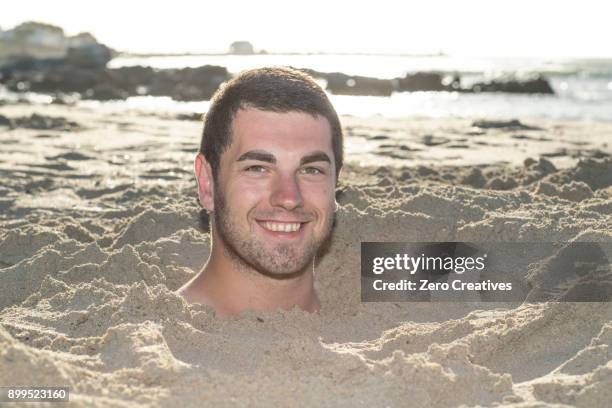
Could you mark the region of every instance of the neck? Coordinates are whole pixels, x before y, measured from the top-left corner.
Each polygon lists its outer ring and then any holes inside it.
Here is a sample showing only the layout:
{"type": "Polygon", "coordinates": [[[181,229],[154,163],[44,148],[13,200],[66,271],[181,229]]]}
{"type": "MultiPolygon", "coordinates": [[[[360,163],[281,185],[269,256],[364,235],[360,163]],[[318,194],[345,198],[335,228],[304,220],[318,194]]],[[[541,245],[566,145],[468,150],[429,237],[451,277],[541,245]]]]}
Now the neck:
{"type": "Polygon", "coordinates": [[[234,260],[229,258],[227,252],[218,245],[213,245],[210,258],[207,264],[194,280],[190,284],[189,291],[196,302],[206,304],[213,307],[219,316],[232,316],[248,310],[263,311],[274,311],[280,309],[289,310],[296,306],[307,312],[318,312],[320,305],[318,297],[314,289],[314,282],[313,263],[300,273],[285,279],[278,279],[264,275],[246,265],[239,264],[234,260]]]}

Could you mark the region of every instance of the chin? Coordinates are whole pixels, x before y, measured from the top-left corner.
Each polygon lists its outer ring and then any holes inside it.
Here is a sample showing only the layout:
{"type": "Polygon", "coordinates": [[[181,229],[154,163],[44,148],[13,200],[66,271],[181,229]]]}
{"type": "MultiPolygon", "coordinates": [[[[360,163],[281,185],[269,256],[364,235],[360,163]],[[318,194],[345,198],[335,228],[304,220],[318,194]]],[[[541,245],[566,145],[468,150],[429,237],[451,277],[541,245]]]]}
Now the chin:
{"type": "Polygon", "coordinates": [[[281,280],[294,278],[302,275],[308,272],[309,268],[312,264],[312,259],[303,266],[304,267],[299,268],[293,267],[277,267],[279,266],[258,268],[258,271],[263,275],[273,278],[281,280]]]}

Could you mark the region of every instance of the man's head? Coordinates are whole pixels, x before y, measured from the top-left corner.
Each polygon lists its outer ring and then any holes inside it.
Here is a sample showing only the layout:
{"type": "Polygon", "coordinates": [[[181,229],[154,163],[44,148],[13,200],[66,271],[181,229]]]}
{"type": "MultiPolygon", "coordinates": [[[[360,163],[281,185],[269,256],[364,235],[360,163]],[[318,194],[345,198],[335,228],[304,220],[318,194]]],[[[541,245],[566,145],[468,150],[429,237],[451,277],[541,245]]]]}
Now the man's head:
{"type": "Polygon", "coordinates": [[[221,86],[212,98],[210,107],[206,115],[203,133],[199,151],[204,155],[211,166],[214,176],[216,177],[222,153],[232,144],[232,126],[235,116],[239,110],[250,107],[261,110],[281,113],[292,112],[300,112],[326,118],[331,129],[334,158],[337,177],[343,165],[343,137],[340,122],[336,112],[324,91],[311,77],[297,70],[281,67],[269,67],[244,71],[236,77],[221,86]]]}
{"type": "Polygon", "coordinates": [[[285,278],[301,274],[311,265],[316,253],[326,239],[330,236],[334,218],[335,196],[334,191],[342,161],[342,135],[338,117],[321,88],[304,74],[285,68],[264,68],[245,72],[224,86],[215,96],[206,117],[201,152],[196,160],[196,175],[198,179],[200,201],[203,207],[213,212],[213,245],[222,247],[225,257],[239,267],[246,267],[275,278],[285,278]]]}

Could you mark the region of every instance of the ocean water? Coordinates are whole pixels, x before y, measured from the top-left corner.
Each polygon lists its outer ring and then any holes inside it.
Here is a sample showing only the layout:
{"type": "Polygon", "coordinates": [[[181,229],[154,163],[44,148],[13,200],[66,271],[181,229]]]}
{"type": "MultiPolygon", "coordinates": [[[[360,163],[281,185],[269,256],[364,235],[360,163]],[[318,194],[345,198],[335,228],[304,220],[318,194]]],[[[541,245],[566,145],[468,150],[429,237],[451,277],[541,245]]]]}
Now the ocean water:
{"type": "MultiPolygon", "coordinates": [[[[337,72],[381,78],[392,78],[419,71],[437,71],[450,74],[459,73],[464,87],[476,81],[488,80],[505,75],[524,77],[536,74],[543,74],[548,78],[556,95],[525,95],[494,93],[471,94],[452,92],[431,92],[395,93],[391,97],[345,96],[329,95],[339,114],[348,114],[358,116],[382,115],[387,117],[414,116],[437,117],[543,118],[594,121],[612,121],[612,60],[577,59],[465,58],[445,56],[340,55],[315,54],[284,55],[271,54],[246,56],[228,55],[143,57],[119,57],[109,63],[110,67],[138,65],[166,68],[197,67],[205,64],[224,66],[232,73],[251,68],[272,65],[280,65],[312,69],[325,72],[337,72]]],[[[178,102],[162,97],[134,97],[122,102],[100,102],[86,101],[82,103],[112,109],[129,108],[183,112],[206,112],[209,102],[178,102]]]]}

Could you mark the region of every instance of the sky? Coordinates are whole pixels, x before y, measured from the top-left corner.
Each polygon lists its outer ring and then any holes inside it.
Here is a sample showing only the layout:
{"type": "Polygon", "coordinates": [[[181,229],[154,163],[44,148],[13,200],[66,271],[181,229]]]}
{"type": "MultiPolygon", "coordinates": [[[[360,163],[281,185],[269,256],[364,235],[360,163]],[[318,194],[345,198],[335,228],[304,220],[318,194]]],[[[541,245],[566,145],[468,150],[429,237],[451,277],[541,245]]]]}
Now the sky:
{"type": "Polygon", "coordinates": [[[316,52],[416,54],[434,54],[440,52],[450,55],[467,56],[540,57],[612,57],[612,47],[607,39],[612,38],[611,6],[606,6],[607,1],[585,0],[491,0],[361,1],[333,1],[329,0],[285,1],[270,0],[209,2],[201,0],[148,1],[108,0],[102,2],[66,0],[20,0],[2,8],[0,15],[0,28],[6,30],[24,21],[33,20],[59,25],[70,35],[85,31],[91,32],[100,41],[118,50],[142,53],[175,53],[188,52],[225,53],[232,41],[249,40],[257,50],[265,49],[270,52],[316,52]]]}

